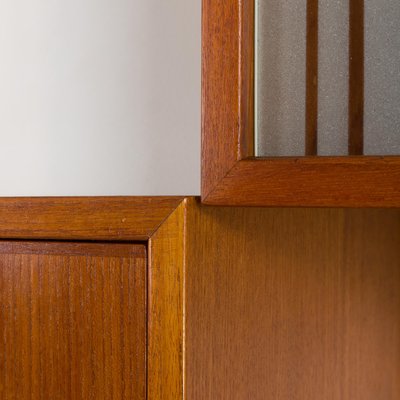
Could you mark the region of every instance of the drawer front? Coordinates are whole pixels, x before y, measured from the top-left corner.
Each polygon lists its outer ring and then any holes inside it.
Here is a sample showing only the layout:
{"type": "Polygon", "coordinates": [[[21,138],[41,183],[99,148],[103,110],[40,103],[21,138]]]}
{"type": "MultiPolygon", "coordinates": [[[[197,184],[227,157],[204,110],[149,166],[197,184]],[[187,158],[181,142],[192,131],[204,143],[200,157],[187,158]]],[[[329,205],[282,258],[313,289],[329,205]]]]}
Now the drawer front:
{"type": "Polygon", "coordinates": [[[1,241],[0,246],[0,398],[4,400],[73,399],[123,399],[144,400],[146,391],[145,357],[146,347],[146,249],[144,245],[37,242],[11,242],[1,241]]]}

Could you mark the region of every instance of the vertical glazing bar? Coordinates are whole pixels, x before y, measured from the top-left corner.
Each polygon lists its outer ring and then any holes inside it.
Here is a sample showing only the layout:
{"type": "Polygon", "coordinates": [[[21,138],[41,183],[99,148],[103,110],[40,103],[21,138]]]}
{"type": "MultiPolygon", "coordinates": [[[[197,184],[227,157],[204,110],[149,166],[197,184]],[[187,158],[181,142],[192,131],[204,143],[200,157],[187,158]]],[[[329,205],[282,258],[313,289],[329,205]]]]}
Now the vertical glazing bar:
{"type": "Polygon", "coordinates": [[[318,0],[307,0],[307,31],[306,38],[307,42],[306,47],[306,138],[305,142],[306,146],[305,153],[307,155],[317,155],[318,141],[318,0]]]}
{"type": "Polygon", "coordinates": [[[349,155],[363,155],[363,136],[364,114],[364,0],[350,0],[349,21],[349,111],[349,155]]]}

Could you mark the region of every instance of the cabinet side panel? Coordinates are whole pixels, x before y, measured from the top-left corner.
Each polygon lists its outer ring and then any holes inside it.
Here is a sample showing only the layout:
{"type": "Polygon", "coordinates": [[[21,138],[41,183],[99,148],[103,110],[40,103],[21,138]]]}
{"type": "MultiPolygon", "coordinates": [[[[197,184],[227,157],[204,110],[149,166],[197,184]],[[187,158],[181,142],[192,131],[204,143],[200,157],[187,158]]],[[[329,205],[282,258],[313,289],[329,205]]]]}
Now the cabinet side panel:
{"type": "Polygon", "coordinates": [[[45,243],[0,242],[0,398],[6,400],[27,400],[52,399],[56,400],[121,399],[145,400],[145,380],[146,300],[145,296],[146,278],[146,260],[145,247],[140,245],[45,243]]]}
{"type": "Polygon", "coordinates": [[[148,318],[148,400],[180,400],[184,398],[184,388],[183,384],[184,368],[183,358],[184,346],[184,294],[183,290],[184,280],[185,246],[185,219],[186,201],[183,201],[179,207],[174,211],[149,241],[148,318]]]}
{"type": "Polygon", "coordinates": [[[399,375],[400,371],[400,210],[288,209],[210,208],[191,203],[188,212],[188,250],[186,280],[186,377],[187,399],[298,399],[357,400],[400,399],[399,375]]]}

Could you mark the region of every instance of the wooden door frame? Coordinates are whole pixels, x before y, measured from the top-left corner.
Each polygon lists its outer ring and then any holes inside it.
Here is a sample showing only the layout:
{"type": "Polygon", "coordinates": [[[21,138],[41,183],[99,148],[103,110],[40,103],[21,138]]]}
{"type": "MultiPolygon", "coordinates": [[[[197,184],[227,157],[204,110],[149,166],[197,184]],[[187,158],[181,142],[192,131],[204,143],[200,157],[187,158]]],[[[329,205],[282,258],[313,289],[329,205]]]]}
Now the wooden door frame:
{"type": "Polygon", "coordinates": [[[147,247],[147,319],[146,362],[147,400],[167,399],[184,399],[184,294],[186,211],[188,199],[181,197],[53,197],[37,198],[0,198],[0,240],[55,241],[117,243],[144,243],[147,247]]]}
{"type": "Polygon", "coordinates": [[[203,0],[202,5],[202,181],[201,194],[203,203],[215,205],[286,206],[400,207],[400,156],[297,157],[265,158],[254,158],[254,0],[203,0]]]}

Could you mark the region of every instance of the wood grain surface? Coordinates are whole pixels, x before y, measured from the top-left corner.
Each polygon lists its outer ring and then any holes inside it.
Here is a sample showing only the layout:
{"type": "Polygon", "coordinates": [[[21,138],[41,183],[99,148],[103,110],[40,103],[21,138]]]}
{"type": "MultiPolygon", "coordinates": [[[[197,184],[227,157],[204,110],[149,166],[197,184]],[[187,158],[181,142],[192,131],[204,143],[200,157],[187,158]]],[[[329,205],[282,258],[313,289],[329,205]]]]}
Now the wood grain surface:
{"type": "Polygon", "coordinates": [[[240,159],[255,155],[255,123],[254,118],[255,70],[254,66],[255,58],[255,26],[254,22],[255,18],[255,1],[243,1],[236,4],[239,8],[239,28],[240,32],[239,41],[239,100],[238,125],[239,141],[238,156],[240,159]]]}
{"type": "Polygon", "coordinates": [[[400,157],[368,157],[307,157],[295,158],[253,159],[243,160],[236,164],[208,197],[203,199],[204,204],[229,205],[267,206],[352,207],[400,207],[400,157]]]}
{"type": "Polygon", "coordinates": [[[144,245],[135,245],[8,242],[0,242],[0,399],[5,400],[45,400],[131,399],[144,400],[146,393],[145,357],[146,343],[146,250],[144,245]]]}
{"type": "Polygon", "coordinates": [[[400,400],[400,210],[347,209],[274,209],[205,207],[193,204],[188,209],[188,229],[186,279],[186,351],[186,399],[314,400],[400,400]]]}
{"type": "Polygon", "coordinates": [[[306,36],[306,103],[305,150],[305,155],[310,156],[317,155],[318,151],[318,27],[319,29],[318,18],[319,11],[318,4],[318,0],[307,0],[307,22],[306,27],[307,31],[306,36]]]}
{"type": "Polygon", "coordinates": [[[149,242],[148,317],[148,400],[181,400],[185,399],[183,380],[184,376],[184,279],[186,216],[186,201],[184,201],[152,237],[149,242]]]}
{"type": "Polygon", "coordinates": [[[0,198],[0,237],[7,238],[30,239],[43,239],[133,241],[147,240],[182,201],[184,197],[65,197],[61,198],[51,197],[47,198],[0,198]]]}
{"type": "Polygon", "coordinates": [[[247,157],[252,150],[254,124],[253,110],[254,76],[253,72],[254,58],[254,1],[224,0],[202,0],[202,184],[202,196],[206,197],[242,155],[247,157]]]}
{"type": "MultiPolygon", "coordinates": [[[[400,209],[352,209],[230,208],[205,206],[195,199],[185,199],[161,224],[148,241],[149,268],[146,273],[146,249],[145,245],[26,241],[0,241],[0,398],[5,400],[68,399],[191,399],[253,399],[400,400],[400,209]]],[[[41,203],[38,199],[38,206],[31,205],[37,214],[41,203]]]]}

